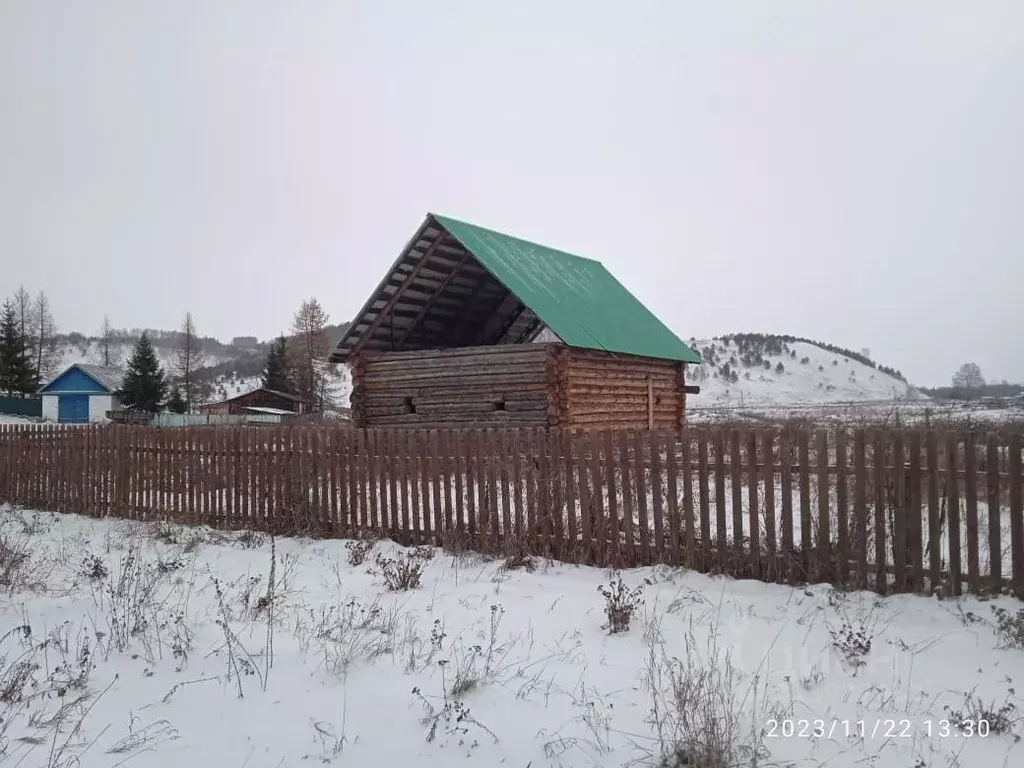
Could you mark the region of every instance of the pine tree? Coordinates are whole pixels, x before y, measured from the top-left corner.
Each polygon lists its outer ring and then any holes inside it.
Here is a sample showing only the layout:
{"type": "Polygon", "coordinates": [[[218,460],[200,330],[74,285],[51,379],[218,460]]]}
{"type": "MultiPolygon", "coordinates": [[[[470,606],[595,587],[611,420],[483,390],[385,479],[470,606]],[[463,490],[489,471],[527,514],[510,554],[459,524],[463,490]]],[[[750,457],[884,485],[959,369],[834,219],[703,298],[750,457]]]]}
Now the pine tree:
{"type": "Polygon", "coordinates": [[[167,385],[164,374],[148,336],[144,332],[136,344],[129,362],[122,388],[122,401],[129,410],[157,412],[167,393],[167,385]]]}
{"type": "Polygon", "coordinates": [[[268,355],[266,367],[262,375],[262,386],[269,389],[292,394],[294,388],[290,380],[287,353],[286,340],[284,336],[280,336],[276,341],[272,342],[268,355]]]}
{"type": "Polygon", "coordinates": [[[8,393],[25,395],[34,392],[38,389],[39,383],[34,371],[25,336],[21,329],[20,319],[14,304],[6,300],[0,313],[0,390],[8,393]]]}
{"type": "Polygon", "coordinates": [[[181,414],[185,413],[187,409],[186,403],[182,395],[179,387],[177,385],[172,389],[170,397],[165,405],[170,412],[181,414]]]}

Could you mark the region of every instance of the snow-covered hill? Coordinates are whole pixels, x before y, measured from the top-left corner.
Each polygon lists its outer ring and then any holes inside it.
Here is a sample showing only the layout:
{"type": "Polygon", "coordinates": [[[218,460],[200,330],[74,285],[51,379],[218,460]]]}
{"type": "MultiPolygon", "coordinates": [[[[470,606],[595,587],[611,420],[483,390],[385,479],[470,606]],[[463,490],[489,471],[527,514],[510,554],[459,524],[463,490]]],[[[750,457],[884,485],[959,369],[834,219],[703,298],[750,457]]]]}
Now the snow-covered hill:
{"type": "Polygon", "coordinates": [[[861,360],[802,341],[779,341],[777,337],[764,337],[766,341],[737,341],[736,336],[689,341],[706,361],[700,366],[689,366],[688,383],[701,386],[701,393],[689,400],[688,405],[694,408],[725,406],[759,406],[916,399],[922,397],[904,381],[863,362],[866,356],[858,355],[861,360]]]}
{"type": "MultiPolygon", "coordinates": [[[[90,340],[82,344],[67,343],[62,345],[61,358],[58,371],[76,363],[84,363],[103,364],[104,357],[98,341],[90,340]]],[[[154,345],[154,350],[159,361],[166,371],[173,371],[176,364],[176,350],[170,346],[154,345]]],[[[115,342],[110,345],[111,358],[123,366],[132,354],[134,342],[115,342]]],[[[203,365],[211,366],[232,360],[231,356],[206,354],[203,365]]]]}

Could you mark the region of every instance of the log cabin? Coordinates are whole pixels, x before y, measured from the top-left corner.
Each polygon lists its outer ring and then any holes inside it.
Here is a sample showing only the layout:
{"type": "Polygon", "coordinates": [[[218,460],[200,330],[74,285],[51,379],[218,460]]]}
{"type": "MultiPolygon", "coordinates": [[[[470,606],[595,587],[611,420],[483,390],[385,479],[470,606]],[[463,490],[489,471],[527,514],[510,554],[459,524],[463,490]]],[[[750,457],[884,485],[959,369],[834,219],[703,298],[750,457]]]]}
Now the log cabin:
{"type": "Polygon", "coordinates": [[[349,363],[352,375],[351,409],[354,426],[364,428],[554,427],[592,429],[671,429],[683,426],[687,396],[700,390],[686,385],[685,365],[701,363],[700,357],[635,298],[601,263],[440,215],[428,214],[331,353],[330,362],[349,363]]]}

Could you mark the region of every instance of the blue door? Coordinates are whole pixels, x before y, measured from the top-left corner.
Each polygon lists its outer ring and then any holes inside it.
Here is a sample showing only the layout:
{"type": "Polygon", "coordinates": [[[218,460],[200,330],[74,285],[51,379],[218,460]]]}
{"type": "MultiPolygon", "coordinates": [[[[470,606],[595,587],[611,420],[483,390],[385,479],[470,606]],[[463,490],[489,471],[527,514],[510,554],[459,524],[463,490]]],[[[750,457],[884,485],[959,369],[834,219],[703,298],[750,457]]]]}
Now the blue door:
{"type": "Polygon", "coordinates": [[[60,395],[58,399],[58,421],[61,423],[87,423],[89,420],[89,395],[60,395]]]}

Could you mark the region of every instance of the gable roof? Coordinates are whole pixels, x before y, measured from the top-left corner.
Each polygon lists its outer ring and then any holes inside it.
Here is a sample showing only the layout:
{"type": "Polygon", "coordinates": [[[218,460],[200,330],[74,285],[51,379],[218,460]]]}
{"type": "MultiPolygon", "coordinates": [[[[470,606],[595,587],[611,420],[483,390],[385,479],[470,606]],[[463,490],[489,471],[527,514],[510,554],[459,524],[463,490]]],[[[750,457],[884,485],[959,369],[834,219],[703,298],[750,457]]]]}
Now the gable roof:
{"type": "Polygon", "coordinates": [[[107,366],[83,363],[75,363],[63,371],[42,387],[39,392],[44,393],[72,370],[79,370],[108,392],[113,393],[121,390],[125,373],[124,369],[112,366],[107,366]]]}
{"type": "Polygon", "coordinates": [[[533,340],[545,327],[568,346],[699,364],[701,358],[634,297],[600,262],[440,215],[430,214],[340,341],[330,360],[340,362],[357,349],[399,350],[514,343],[533,340]]]}
{"type": "Polygon", "coordinates": [[[310,400],[301,396],[277,390],[270,389],[265,387],[255,387],[255,388],[222,400],[204,404],[201,408],[233,403],[261,392],[270,394],[282,399],[298,403],[303,403],[310,404],[310,400]]]}

